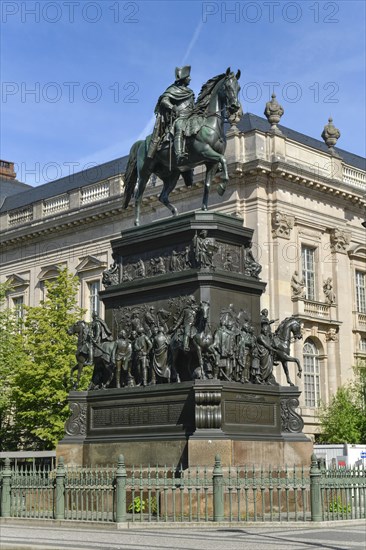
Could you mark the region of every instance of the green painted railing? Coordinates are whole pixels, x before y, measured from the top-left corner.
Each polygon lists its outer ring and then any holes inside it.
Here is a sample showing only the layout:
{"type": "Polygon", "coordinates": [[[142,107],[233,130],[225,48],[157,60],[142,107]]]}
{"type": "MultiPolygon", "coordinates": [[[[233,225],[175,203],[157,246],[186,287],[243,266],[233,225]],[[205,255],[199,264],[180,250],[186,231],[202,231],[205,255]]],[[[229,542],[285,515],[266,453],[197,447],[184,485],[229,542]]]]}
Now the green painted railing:
{"type": "Polygon", "coordinates": [[[235,522],[312,521],[366,518],[366,472],[363,468],[343,469],[320,469],[318,459],[313,455],[310,469],[291,467],[263,469],[255,467],[223,468],[220,457],[216,456],[213,468],[176,469],[167,467],[155,467],[126,469],[122,454],[116,466],[90,468],[66,467],[61,457],[56,469],[45,468],[31,469],[11,467],[8,458],[1,471],[0,496],[0,516],[10,517],[109,522],[199,522],[222,521],[235,522]]]}

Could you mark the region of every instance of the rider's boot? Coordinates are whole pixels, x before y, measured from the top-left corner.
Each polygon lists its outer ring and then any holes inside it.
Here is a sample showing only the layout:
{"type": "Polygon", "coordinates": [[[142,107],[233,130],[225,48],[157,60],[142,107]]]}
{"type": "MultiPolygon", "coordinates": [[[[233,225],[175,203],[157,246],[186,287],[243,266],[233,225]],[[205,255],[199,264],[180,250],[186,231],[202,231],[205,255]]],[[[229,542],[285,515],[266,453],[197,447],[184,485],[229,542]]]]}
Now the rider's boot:
{"type": "Polygon", "coordinates": [[[190,351],[189,340],[189,336],[188,334],[184,334],[183,341],[183,347],[184,351],[190,351]]]}
{"type": "Polygon", "coordinates": [[[147,386],[147,368],[145,367],[143,367],[143,373],[142,371],[143,377],[142,384],[143,386],[147,386]]]}
{"type": "Polygon", "coordinates": [[[186,162],[187,158],[188,155],[184,152],[184,142],[183,133],[181,130],[177,130],[174,137],[174,146],[176,157],[176,161],[178,166],[182,165],[186,162]]]}

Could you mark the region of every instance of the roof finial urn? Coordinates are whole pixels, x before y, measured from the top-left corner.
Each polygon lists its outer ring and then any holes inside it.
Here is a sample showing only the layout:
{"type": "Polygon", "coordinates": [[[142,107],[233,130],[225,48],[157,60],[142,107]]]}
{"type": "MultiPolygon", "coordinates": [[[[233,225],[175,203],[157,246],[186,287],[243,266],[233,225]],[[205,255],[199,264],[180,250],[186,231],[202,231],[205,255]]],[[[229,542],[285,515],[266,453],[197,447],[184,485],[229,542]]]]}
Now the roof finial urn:
{"type": "Polygon", "coordinates": [[[329,151],[328,152],[333,155],[337,155],[334,148],[341,134],[339,130],[334,126],[332,117],[329,117],[328,124],[324,126],[324,129],[321,135],[322,138],[325,142],[328,147],[329,151]]]}
{"type": "Polygon", "coordinates": [[[277,126],[281,118],[284,113],[283,107],[279,104],[276,98],[276,94],[272,92],[272,99],[266,103],[266,107],[264,113],[268,121],[271,125],[270,132],[277,133],[281,134],[281,132],[277,126]]]}

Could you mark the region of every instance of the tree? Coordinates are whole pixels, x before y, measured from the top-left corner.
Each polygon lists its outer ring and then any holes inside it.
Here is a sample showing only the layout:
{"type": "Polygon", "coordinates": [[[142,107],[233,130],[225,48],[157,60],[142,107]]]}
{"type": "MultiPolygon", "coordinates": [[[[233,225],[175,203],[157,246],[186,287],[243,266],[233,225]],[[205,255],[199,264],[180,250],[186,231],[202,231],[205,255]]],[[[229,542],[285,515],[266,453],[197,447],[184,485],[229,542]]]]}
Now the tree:
{"type": "Polygon", "coordinates": [[[64,424],[70,413],[67,403],[70,367],[75,364],[76,338],[67,335],[67,329],[82,316],[82,311],[77,306],[76,295],[79,282],[77,278],[67,272],[67,269],[61,269],[56,280],[46,283],[47,297],[38,307],[27,307],[22,337],[22,345],[26,358],[19,366],[14,377],[15,422],[21,437],[23,447],[40,450],[53,449],[64,433],[64,424]]]}
{"type": "Polygon", "coordinates": [[[6,306],[6,295],[11,290],[11,286],[7,283],[0,283],[0,363],[1,367],[0,372],[0,451],[15,450],[18,442],[18,435],[15,428],[14,421],[14,414],[15,414],[13,394],[14,386],[14,378],[18,367],[26,359],[22,348],[21,325],[15,311],[6,306]]]}
{"type": "Polygon", "coordinates": [[[366,444],[366,376],[365,369],[362,365],[358,365],[355,369],[355,381],[339,388],[328,406],[321,406],[318,413],[322,431],[318,439],[322,443],[330,443],[339,444],[341,443],[366,444]]]}

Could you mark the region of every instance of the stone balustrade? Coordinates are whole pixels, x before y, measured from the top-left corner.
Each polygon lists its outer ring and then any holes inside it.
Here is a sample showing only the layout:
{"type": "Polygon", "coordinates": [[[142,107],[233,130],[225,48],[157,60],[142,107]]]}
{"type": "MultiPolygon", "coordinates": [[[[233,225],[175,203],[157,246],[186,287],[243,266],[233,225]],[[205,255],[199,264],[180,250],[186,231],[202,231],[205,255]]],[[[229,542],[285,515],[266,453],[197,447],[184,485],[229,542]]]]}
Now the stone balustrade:
{"type": "Polygon", "coordinates": [[[110,186],[108,180],[103,182],[99,182],[96,184],[85,187],[81,189],[81,194],[80,201],[81,205],[88,204],[108,198],[110,195],[110,186]]]}
{"type": "Polygon", "coordinates": [[[62,195],[45,200],[43,204],[43,215],[47,216],[56,213],[63,211],[68,210],[70,206],[70,199],[69,194],[64,194],[62,195]]]}
{"type": "Polygon", "coordinates": [[[9,212],[9,226],[11,227],[24,224],[33,220],[33,205],[30,205],[25,208],[20,209],[12,211],[9,212]]]}

